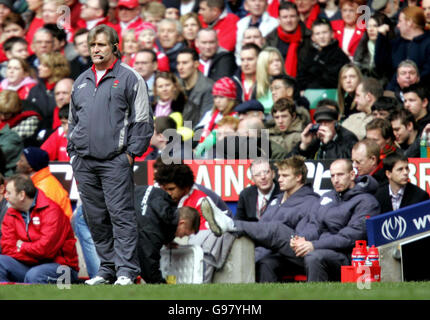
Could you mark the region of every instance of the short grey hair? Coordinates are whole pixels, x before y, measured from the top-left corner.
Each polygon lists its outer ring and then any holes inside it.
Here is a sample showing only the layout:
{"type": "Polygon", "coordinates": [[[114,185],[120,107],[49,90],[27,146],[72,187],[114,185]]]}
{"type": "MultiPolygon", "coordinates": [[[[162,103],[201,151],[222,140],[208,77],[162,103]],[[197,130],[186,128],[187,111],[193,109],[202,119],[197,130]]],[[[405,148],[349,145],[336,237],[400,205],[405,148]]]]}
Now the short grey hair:
{"type": "Polygon", "coordinates": [[[398,72],[401,67],[410,67],[414,68],[417,73],[418,77],[420,75],[419,70],[416,63],[414,61],[410,59],[407,59],[400,62],[397,68],[397,75],[398,73],[398,72]]]}
{"type": "Polygon", "coordinates": [[[179,20],[167,18],[165,18],[161,20],[158,25],[158,29],[160,29],[161,25],[166,23],[173,24],[174,24],[178,33],[178,34],[182,35],[183,31],[183,29],[182,25],[179,20]]]}

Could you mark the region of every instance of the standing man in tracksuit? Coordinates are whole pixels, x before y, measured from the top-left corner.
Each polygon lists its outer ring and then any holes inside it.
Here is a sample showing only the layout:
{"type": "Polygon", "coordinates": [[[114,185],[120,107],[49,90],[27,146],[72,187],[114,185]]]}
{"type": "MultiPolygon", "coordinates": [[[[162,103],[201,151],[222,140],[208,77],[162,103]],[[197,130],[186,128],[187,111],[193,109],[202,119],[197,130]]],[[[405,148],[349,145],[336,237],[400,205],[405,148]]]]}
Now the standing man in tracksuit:
{"type": "Polygon", "coordinates": [[[136,250],[137,242],[137,224],[134,209],[134,194],[133,167],[134,157],[141,156],[148,147],[153,131],[153,116],[148,100],[147,88],[144,80],[136,71],[121,62],[118,46],[119,40],[115,30],[105,25],[100,25],[92,29],[88,36],[88,45],[94,66],[79,76],[74,85],[70,105],[68,145],[67,149],[76,179],[87,222],[100,258],[100,268],[95,277],[85,282],[90,285],[110,283],[116,278],[115,284],[124,285],[132,284],[140,271],[136,250]]]}

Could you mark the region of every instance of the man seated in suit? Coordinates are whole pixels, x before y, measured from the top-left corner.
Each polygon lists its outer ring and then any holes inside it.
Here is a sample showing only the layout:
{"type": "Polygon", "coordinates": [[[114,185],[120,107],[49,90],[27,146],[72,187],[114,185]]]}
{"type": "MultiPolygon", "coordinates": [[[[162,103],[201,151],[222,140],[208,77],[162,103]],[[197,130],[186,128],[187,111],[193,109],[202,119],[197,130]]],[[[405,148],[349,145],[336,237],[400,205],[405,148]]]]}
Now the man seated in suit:
{"type": "Polygon", "coordinates": [[[255,184],[242,190],[240,194],[236,212],[235,219],[249,221],[258,221],[264,213],[268,205],[280,192],[279,183],[274,181],[275,173],[268,159],[262,158],[257,158],[252,162],[250,167],[252,180],[255,184]]]}
{"type": "Polygon", "coordinates": [[[380,186],[375,195],[380,204],[382,213],[393,211],[414,204],[424,201],[429,200],[429,196],[427,192],[409,182],[409,174],[408,159],[406,156],[397,152],[389,155],[383,160],[384,168],[386,175],[388,179],[388,183],[380,186]]]}

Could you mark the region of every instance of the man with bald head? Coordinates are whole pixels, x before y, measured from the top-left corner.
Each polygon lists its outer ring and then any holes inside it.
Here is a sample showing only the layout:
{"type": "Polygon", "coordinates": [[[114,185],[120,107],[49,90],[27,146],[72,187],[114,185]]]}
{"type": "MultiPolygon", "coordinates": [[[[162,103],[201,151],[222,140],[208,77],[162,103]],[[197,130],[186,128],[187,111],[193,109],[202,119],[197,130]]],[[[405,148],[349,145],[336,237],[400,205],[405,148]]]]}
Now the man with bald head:
{"type": "MultiPolygon", "coordinates": [[[[290,241],[290,246],[298,257],[303,257],[307,277],[307,281],[340,281],[340,270],[342,265],[350,265],[350,253],[357,240],[367,239],[366,224],[367,217],[376,215],[380,213],[380,206],[377,200],[373,195],[377,191],[378,183],[371,176],[364,176],[357,178],[350,159],[337,159],[330,165],[330,172],[333,189],[322,196],[310,219],[318,229],[318,239],[309,241],[299,235],[290,241]]],[[[312,222],[307,228],[312,228],[312,222]]]]}
{"type": "Polygon", "coordinates": [[[61,123],[61,122],[58,115],[59,114],[59,110],[65,105],[70,103],[72,89],[73,87],[74,80],[70,78],[66,78],[57,82],[57,83],[54,89],[54,95],[56,103],[56,106],[53,112],[53,123],[52,128],[55,129],[62,124],[61,123]]]}

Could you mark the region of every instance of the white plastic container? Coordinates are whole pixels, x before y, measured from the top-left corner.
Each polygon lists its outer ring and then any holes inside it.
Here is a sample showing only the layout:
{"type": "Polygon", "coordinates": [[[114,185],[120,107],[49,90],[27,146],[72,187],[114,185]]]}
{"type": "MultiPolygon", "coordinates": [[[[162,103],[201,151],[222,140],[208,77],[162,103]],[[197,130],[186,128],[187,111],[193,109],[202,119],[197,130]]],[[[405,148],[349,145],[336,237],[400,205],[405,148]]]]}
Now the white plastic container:
{"type": "Polygon", "coordinates": [[[196,245],[181,245],[175,249],[168,249],[164,246],[161,250],[160,268],[163,276],[166,279],[168,275],[172,275],[176,276],[176,284],[199,284],[203,283],[203,251],[201,247],[196,245]]]}

